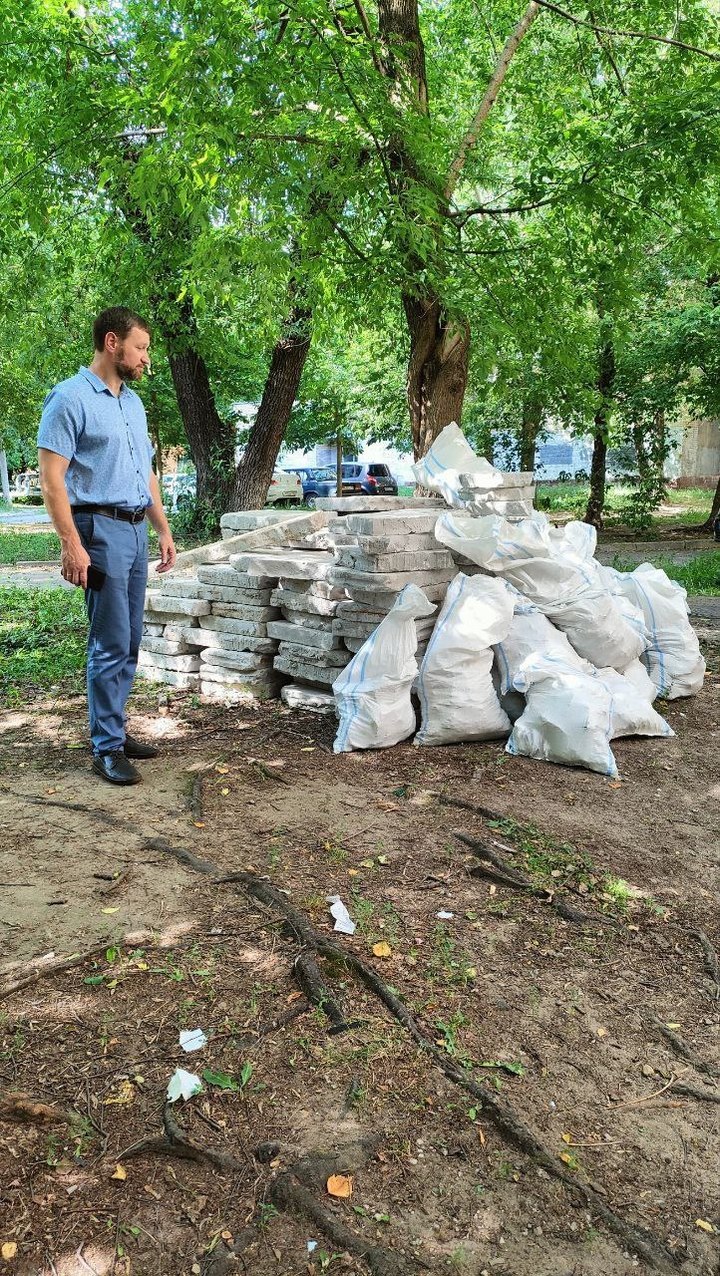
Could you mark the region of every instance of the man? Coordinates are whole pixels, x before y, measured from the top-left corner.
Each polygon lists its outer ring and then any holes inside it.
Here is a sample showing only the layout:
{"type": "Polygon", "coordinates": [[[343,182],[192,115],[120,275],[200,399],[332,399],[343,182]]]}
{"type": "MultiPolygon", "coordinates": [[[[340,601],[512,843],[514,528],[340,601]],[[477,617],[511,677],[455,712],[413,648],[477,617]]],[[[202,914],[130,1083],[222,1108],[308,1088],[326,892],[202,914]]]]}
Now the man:
{"type": "Polygon", "coordinates": [[[94,772],[110,783],[130,786],[142,778],[130,760],[153,757],[157,751],[125,734],[125,707],[137,665],[147,577],[147,517],[158,535],[161,560],[156,571],[167,572],[174,565],[176,553],[151,461],[153,454],[143,402],[127,383],[140,380],[149,364],[150,329],[145,320],[124,306],[103,310],[92,325],[95,351],[91,365],[54,387],[45,401],[38,437],[40,480],[46,507],[61,541],[61,576],[84,590],[90,626],[87,665],[87,691],[94,772]]]}

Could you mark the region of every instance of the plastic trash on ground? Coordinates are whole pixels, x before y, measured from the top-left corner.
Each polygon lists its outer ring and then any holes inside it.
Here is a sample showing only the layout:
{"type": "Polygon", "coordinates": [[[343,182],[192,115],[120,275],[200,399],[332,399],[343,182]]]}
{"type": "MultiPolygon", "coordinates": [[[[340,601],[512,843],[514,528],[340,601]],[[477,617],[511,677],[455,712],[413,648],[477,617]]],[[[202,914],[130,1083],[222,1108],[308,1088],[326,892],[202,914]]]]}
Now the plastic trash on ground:
{"type": "Polygon", "coordinates": [[[436,609],[417,586],[409,583],[399,594],[392,609],[335,681],[333,686],[340,723],[334,746],[335,753],[361,749],[389,747],[409,737],[415,729],[416,719],[411,699],[411,687],[418,673],[416,657],[417,643],[415,620],[433,613],[436,609]]]}
{"type": "Polygon", "coordinates": [[[572,766],[580,766],[613,777],[617,776],[617,766],[609,743],[613,727],[612,695],[598,678],[552,656],[532,656],[527,658],[515,679],[515,688],[527,697],[526,709],[515,724],[506,748],[509,753],[572,766]]]}
{"type": "Polygon", "coordinates": [[[510,626],[514,604],[513,596],[503,582],[479,575],[469,577],[460,572],[449,586],[443,606],[421,666],[417,685],[422,714],[422,726],[414,742],[419,745],[433,745],[494,738],[507,735],[512,724],[500,705],[492,680],[493,644],[506,635],[510,626]]]}
{"type": "Polygon", "coordinates": [[[345,905],[338,895],[332,895],[327,897],[327,902],[331,905],[330,912],[335,921],[334,931],[344,934],[351,935],[355,933],[356,925],[352,920],[345,905]]]}
{"type": "Polygon", "coordinates": [[[184,1051],[189,1053],[202,1048],[207,1044],[207,1037],[201,1028],[189,1030],[182,1030],[179,1035],[179,1043],[184,1051]]]}
{"type": "Polygon", "coordinates": [[[702,687],[706,668],[697,637],[689,621],[686,590],[676,582],[671,580],[663,570],[646,563],[627,573],[610,568],[602,568],[603,577],[612,589],[623,595],[633,605],[641,610],[648,632],[648,643],[642,657],[658,694],[669,699],[695,695],[702,687]]]}
{"type": "Polygon", "coordinates": [[[662,716],[653,709],[651,702],[632,680],[612,668],[605,668],[594,671],[594,675],[606,688],[612,697],[612,725],[611,738],[634,735],[651,736],[672,736],[676,734],[662,716]]]}
{"type": "Polygon", "coordinates": [[[174,1103],[180,1098],[187,1100],[203,1088],[201,1078],[179,1067],[171,1077],[167,1089],[167,1098],[169,1102],[174,1103]]]}

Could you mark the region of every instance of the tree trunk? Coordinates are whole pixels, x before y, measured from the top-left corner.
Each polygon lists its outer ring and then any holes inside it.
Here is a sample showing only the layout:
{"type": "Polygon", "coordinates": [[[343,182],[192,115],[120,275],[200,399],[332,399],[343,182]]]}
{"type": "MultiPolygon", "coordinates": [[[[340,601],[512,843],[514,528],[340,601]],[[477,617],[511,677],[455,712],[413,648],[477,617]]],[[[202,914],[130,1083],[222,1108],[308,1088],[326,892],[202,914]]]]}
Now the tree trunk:
{"type": "Polygon", "coordinates": [[[438,298],[416,298],[405,295],[403,301],[411,341],[407,380],[407,396],[411,425],[415,460],[424,456],[441,430],[453,420],[460,424],[464,397],[467,384],[470,341],[470,326],[463,320],[449,321],[438,298]]]}
{"type": "Polygon", "coordinates": [[[706,521],[701,525],[699,530],[708,531],[713,529],[715,521],[720,515],[720,479],[715,490],[710,513],[706,521]]]}
{"type": "Polygon", "coordinates": [[[607,340],[601,348],[597,388],[600,395],[600,403],[594,418],[594,445],[591,466],[589,498],[584,521],[594,526],[599,530],[603,524],[603,515],[605,500],[608,422],[610,411],[610,398],[615,376],[615,365],[614,348],[611,340],[607,340]]]}
{"type": "Polygon", "coordinates": [[[342,497],[342,487],[343,479],[342,472],[343,450],[342,434],[340,425],[339,414],[338,412],[337,428],[336,431],[336,496],[342,497]]]}
{"type": "Polygon", "coordinates": [[[10,492],[6,452],[0,448],[0,496],[4,502],[10,504],[10,492]]]}
{"type": "Polygon", "coordinates": [[[542,416],[542,407],[538,400],[531,398],[524,401],[520,440],[520,471],[529,472],[535,471],[536,445],[541,426],[542,416]]]}
{"type": "Polygon", "coordinates": [[[310,346],[310,309],[295,306],[283,327],[283,333],[274,348],[260,406],[249,434],[243,458],[238,468],[229,508],[236,511],[246,509],[260,508],[264,505],[278,453],[284,437],[310,346]]]}
{"type": "Polygon", "coordinates": [[[229,509],[236,478],[235,447],[235,430],[232,423],[223,421],[218,413],[203,356],[191,344],[185,348],[169,354],[169,363],[178,404],[196,473],[196,500],[198,505],[219,514],[229,509]]]}

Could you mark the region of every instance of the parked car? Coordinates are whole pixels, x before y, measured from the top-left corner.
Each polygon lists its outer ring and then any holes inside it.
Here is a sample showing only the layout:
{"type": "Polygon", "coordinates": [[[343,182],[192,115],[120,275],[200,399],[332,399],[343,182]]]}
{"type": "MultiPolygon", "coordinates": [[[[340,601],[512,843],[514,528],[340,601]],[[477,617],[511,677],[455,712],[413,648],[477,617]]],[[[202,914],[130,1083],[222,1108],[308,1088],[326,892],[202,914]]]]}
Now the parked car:
{"type": "Polygon", "coordinates": [[[334,495],[336,488],[336,470],[331,467],[297,467],[287,472],[298,475],[301,481],[304,501],[308,506],[313,507],[318,496],[324,497],[334,495]]]}
{"type": "Polygon", "coordinates": [[[366,463],[355,462],[342,464],[342,485],[343,495],[391,495],[396,496],[398,492],[398,486],[388,466],[383,463],[366,463]]]}
{"type": "Polygon", "coordinates": [[[297,473],[276,469],[271,479],[266,500],[266,505],[272,505],[280,503],[299,504],[303,501],[303,485],[300,477],[297,473]]]}
{"type": "MultiPolygon", "coordinates": [[[[371,462],[343,462],[342,467],[342,495],[397,495],[398,491],[397,483],[387,465],[383,463],[371,462]]],[[[336,492],[336,467],[315,468],[311,467],[299,467],[291,471],[301,476],[305,502],[312,507],[318,496],[334,496],[336,492]]]]}

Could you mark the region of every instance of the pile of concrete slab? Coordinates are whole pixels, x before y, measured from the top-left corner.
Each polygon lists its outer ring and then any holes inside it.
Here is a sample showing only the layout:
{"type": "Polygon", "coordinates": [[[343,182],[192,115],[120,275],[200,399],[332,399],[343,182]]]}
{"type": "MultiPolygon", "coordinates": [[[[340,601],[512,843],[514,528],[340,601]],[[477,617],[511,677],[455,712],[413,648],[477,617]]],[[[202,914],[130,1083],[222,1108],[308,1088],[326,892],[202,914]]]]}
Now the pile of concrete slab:
{"type": "Polygon", "coordinates": [[[460,473],[458,494],[466,512],[478,517],[492,515],[515,520],[530,517],[533,511],[535,490],[534,476],[532,472],[503,472],[503,485],[489,488],[483,484],[480,476],[472,473],[460,473]]]}
{"type": "MultiPolygon", "coordinates": [[[[346,596],[337,606],[333,631],[350,652],[357,652],[392,607],[401,589],[410,582],[418,585],[432,603],[441,603],[449,583],[458,571],[452,554],[435,540],[434,531],[438,511],[436,507],[348,514],[335,534],[335,563],[330,573],[330,582],[346,596]]],[[[418,622],[419,654],[423,653],[434,625],[434,618],[418,622]]]]}

